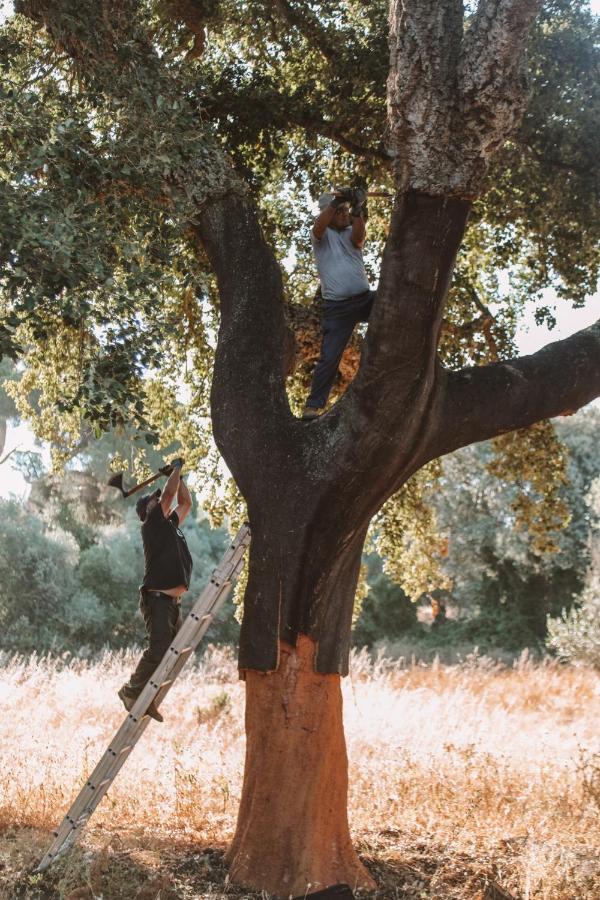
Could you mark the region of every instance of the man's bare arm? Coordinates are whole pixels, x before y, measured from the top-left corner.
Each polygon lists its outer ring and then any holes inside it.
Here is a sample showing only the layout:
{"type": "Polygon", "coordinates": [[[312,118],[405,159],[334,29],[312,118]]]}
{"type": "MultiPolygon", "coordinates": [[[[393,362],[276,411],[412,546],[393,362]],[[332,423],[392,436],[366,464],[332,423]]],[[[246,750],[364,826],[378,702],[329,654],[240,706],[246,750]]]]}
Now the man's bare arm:
{"type": "Polygon", "coordinates": [[[321,240],[327,228],[333,220],[336,212],[336,207],[333,205],[329,205],[323,209],[313,224],[313,233],[317,240],[321,240]]]}
{"type": "Polygon", "coordinates": [[[180,483],[180,478],[182,461],[176,460],[173,466],[173,470],[170,475],[161,494],[160,503],[165,517],[169,516],[173,501],[178,494],[180,483]]]}
{"type": "Polygon", "coordinates": [[[180,478],[177,494],[177,506],[175,510],[178,517],[179,526],[181,525],[192,508],[192,499],[186,484],[180,478]]]}
{"type": "Polygon", "coordinates": [[[364,245],[366,229],[366,224],[362,213],[359,215],[354,215],[352,218],[352,225],[351,238],[352,242],[357,248],[361,249],[364,245]]]}

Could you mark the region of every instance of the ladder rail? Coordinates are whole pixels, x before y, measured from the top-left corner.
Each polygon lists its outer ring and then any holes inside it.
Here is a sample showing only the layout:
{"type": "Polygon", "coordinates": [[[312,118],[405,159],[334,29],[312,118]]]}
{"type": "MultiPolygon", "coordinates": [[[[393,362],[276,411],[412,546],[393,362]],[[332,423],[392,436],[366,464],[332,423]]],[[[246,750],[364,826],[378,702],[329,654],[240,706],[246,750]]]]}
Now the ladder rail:
{"type": "Polygon", "coordinates": [[[158,706],[167,694],[189,658],[201,641],[244,566],[244,557],[250,542],[250,526],[245,523],[229,546],[204,589],[195,603],[161,661],[69,809],[63,820],[54,832],[54,840],[35,870],[40,873],[46,869],[74,843],[108,790],[151,720],[146,711],[152,701],[158,706]]]}

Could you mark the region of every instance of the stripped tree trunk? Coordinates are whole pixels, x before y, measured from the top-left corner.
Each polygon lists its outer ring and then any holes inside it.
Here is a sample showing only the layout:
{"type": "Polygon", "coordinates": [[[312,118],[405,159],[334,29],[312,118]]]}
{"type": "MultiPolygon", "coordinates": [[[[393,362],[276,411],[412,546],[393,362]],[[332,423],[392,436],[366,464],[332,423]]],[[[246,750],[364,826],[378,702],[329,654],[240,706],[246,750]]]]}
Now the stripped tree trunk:
{"type": "Polygon", "coordinates": [[[279,667],[271,674],[249,670],[246,674],[246,759],[244,785],[238,816],[238,829],[227,856],[233,880],[278,894],[301,895],[339,882],[373,890],[375,883],[358,859],[350,838],[347,815],[347,758],[342,719],[342,701],[339,674],[322,675],[314,671],[315,642],[300,634],[295,648],[281,641],[279,667]]]}

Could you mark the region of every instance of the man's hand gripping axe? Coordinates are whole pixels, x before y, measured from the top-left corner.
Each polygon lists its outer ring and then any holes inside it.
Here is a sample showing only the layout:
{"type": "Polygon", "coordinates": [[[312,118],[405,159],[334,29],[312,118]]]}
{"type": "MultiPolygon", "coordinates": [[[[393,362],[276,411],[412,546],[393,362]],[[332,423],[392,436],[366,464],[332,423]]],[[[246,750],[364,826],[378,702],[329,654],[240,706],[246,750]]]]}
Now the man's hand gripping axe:
{"type": "Polygon", "coordinates": [[[147,479],[136,485],[126,490],[123,483],[123,472],[118,473],[110,477],[109,481],[107,482],[108,486],[114,487],[119,490],[124,498],[128,497],[152,483],[161,477],[166,477],[170,476],[175,465],[183,466],[184,460],[179,458],[170,463],[160,468],[157,472],[147,479]]]}
{"type": "Polygon", "coordinates": [[[152,483],[165,474],[160,470],[149,478],[140,483],[135,485],[129,489],[125,489],[123,482],[123,471],[112,476],[107,483],[109,486],[114,487],[121,491],[123,498],[126,498],[137,492],[152,483]]]}

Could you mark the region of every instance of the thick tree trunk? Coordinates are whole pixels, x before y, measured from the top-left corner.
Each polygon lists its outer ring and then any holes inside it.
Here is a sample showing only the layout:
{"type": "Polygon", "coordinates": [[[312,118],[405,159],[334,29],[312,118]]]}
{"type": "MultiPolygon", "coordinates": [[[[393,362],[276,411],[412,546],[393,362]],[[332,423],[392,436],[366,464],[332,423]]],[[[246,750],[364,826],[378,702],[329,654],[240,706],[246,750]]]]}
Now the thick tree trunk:
{"type": "Polygon", "coordinates": [[[322,675],[314,671],[315,642],[300,634],[295,647],[281,642],[278,669],[270,674],[246,671],[246,730],[247,740],[245,774],[236,833],[228,855],[232,880],[250,888],[291,896],[314,892],[337,883],[348,883],[351,887],[374,888],[375,883],[358,858],[351,843],[347,815],[347,759],[342,720],[342,701],[339,675],[322,675]]]}

